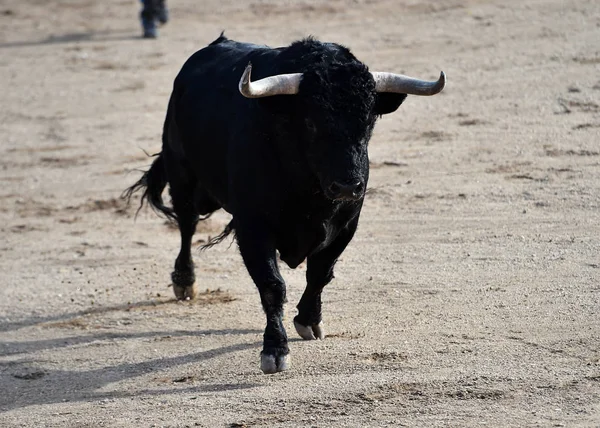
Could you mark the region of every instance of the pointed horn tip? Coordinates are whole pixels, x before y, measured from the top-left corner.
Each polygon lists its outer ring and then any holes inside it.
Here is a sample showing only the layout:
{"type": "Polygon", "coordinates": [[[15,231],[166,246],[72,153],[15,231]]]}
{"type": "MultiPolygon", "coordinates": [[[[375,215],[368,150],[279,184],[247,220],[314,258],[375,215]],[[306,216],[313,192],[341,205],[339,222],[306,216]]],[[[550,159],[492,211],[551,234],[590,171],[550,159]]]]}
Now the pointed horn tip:
{"type": "Polygon", "coordinates": [[[246,97],[248,96],[248,88],[250,80],[250,77],[252,66],[251,62],[249,62],[244,71],[241,77],[238,85],[238,89],[241,94],[246,97]]]}
{"type": "Polygon", "coordinates": [[[433,86],[431,86],[429,90],[425,93],[422,95],[435,95],[439,93],[445,88],[446,82],[446,75],[442,70],[438,79],[435,83],[433,81],[433,86]]]}
{"type": "Polygon", "coordinates": [[[442,70],[440,73],[440,78],[439,76],[437,87],[438,85],[438,91],[436,92],[441,92],[444,88],[446,84],[447,80],[446,75],[442,70]]]}
{"type": "Polygon", "coordinates": [[[250,63],[249,62],[245,69],[242,76],[242,81],[247,82],[249,82],[252,68],[252,64],[250,63]]]}

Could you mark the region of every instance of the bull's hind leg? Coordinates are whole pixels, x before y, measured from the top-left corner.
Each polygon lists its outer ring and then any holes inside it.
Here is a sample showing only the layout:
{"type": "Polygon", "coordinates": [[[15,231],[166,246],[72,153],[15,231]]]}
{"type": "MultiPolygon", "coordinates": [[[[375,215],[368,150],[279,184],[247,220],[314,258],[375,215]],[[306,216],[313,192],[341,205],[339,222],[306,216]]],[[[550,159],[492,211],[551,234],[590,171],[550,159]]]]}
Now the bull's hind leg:
{"type": "Polygon", "coordinates": [[[307,270],[306,274],[307,282],[307,286],[300,301],[297,306],[299,313],[294,319],[294,325],[298,334],[304,339],[308,340],[321,339],[325,338],[325,333],[322,321],[321,295],[323,289],[334,277],[334,267],[337,260],[353,237],[358,223],[358,216],[345,227],[333,242],[323,250],[308,257],[307,262],[307,270]]]}
{"type": "Polygon", "coordinates": [[[192,238],[195,231],[199,216],[196,212],[193,201],[193,191],[188,188],[175,188],[171,187],[171,194],[174,211],[177,217],[178,226],[180,231],[181,243],[180,251],[176,259],[174,269],[171,275],[175,295],[178,300],[189,300],[194,298],[196,293],[194,285],[195,281],[195,277],[193,260],[191,254],[191,248],[192,238]]]}
{"type": "Polygon", "coordinates": [[[219,209],[220,205],[203,189],[198,187],[183,186],[181,187],[171,187],[171,194],[174,211],[177,217],[181,238],[181,248],[178,256],[176,260],[174,270],[171,274],[175,296],[179,300],[186,300],[193,299],[196,293],[195,286],[195,280],[194,265],[191,253],[191,248],[192,240],[199,219],[199,215],[207,215],[219,209]]]}

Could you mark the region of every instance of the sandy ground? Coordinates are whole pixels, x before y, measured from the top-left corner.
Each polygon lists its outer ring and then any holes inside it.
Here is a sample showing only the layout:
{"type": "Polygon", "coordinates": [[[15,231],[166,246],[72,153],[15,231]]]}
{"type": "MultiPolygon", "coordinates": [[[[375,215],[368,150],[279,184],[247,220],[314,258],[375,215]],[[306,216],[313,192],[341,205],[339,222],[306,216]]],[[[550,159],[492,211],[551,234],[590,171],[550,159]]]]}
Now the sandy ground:
{"type": "MultiPolygon", "coordinates": [[[[0,427],[384,427],[600,427],[600,1],[492,1],[443,0],[426,3],[414,0],[252,1],[171,1],[171,20],[156,41],[140,40],[137,1],[0,0],[0,427]],[[443,69],[450,80],[445,92],[435,97],[410,97],[399,111],[380,120],[371,144],[372,176],[359,231],[337,266],[336,279],[324,292],[324,318],[329,336],[325,341],[298,341],[291,322],[304,285],[304,268],[282,270],[290,288],[286,324],[291,340],[292,366],[288,372],[266,377],[258,367],[264,321],[257,292],[247,274],[235,245],[224,244],[195,256],[201,294],[195,303],[175,303],[168,278],[178,247],[178,233],[150,211],[135,220],[118,196],[150,162],[144,153],[160,151],[160,133],[173,78],[188,56],[214,39],[223,28],[231,38],[279,46],[309,34],[347,45],[373,69],[400,72],[433,79],[443,69]]],[[[199,244],[220,231],[229,218],[222,212],[203,224],[196,236],[199,244]]]]}

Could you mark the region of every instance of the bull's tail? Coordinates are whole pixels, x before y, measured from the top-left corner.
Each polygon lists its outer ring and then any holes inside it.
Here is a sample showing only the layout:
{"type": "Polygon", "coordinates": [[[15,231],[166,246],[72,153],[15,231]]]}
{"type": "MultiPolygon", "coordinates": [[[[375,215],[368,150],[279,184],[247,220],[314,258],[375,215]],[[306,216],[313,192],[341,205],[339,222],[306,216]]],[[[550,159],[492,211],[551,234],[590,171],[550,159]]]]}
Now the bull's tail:
{"type": "Polygon", "coordinates": [[[235,221],[231,220],[220,234],[214,237],[210,238],[208,243],[201,246],[201,251],[212,248],[212,247],[221,242],[225,239],[235,230],[234,222],[235,221]]]}
{"type": "Polygon", "coordinates": [[[171,219],[176,220],[177,217],[172,208],[165,206],[162,197],[162,193],[167,184],[167,178],[164,163],[164,158],[159,152],[156,158],[148,171],[144,172],[143,176],[134,184],[123,192],[122,197],[129,204],[131,198],[139,189],[144,189],[136,215],[142,208],[145,202],[155,211],[162,214],[171,219]]]}

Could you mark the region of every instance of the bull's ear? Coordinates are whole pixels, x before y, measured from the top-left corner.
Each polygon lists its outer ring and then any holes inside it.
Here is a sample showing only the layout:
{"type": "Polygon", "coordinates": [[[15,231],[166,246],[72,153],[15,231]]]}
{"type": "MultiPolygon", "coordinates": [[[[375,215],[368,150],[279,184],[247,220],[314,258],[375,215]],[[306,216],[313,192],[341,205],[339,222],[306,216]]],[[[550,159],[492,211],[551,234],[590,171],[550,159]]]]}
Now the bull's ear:
{"type": "Polygon", "coordinates": [[[390,113],[396,111],[405,99],[407,95],[403,94],[384,92],[376,94],[375,111],[376,115],[382,115],[390,113]]]}

